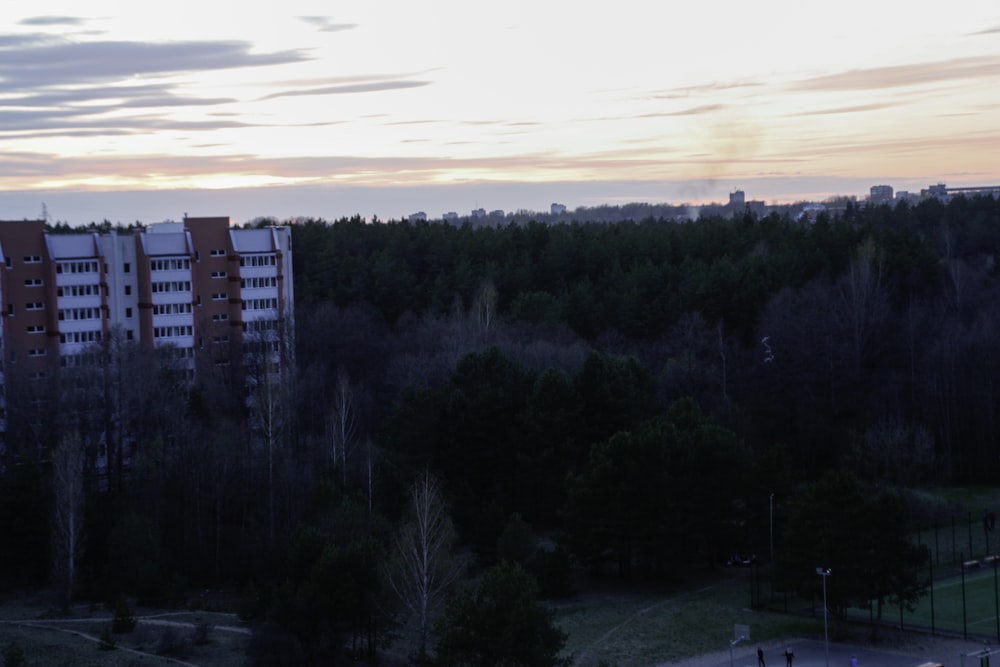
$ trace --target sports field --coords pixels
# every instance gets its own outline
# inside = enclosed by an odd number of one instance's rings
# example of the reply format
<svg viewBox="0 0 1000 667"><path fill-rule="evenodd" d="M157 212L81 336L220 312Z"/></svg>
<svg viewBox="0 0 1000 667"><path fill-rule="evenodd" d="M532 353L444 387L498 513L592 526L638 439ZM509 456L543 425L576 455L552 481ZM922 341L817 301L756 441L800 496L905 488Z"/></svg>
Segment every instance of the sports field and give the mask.
<svg viewBox="0 0 1000 667"><path fill-rule="evenodd" d="M972 636L1000 641L998 606L1000 602L1000 570L995 570L992 564L965 570L964 585L960 570L957 574L941 577L935 572L936 579L928 593L919 603L913 611L904 610L902 616L903 628L931 630L961 636ZM882 622L897 626L900 621L899 607L885 609ZM869 615L868 610L856 609L851 611L851 616L860 619Z"/></svg>

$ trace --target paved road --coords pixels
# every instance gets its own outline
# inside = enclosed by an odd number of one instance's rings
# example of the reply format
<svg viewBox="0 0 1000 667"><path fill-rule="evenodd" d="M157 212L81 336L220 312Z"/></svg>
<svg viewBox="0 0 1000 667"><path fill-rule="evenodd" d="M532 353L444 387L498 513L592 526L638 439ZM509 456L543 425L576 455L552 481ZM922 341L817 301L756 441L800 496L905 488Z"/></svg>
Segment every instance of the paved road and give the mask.
<svg viewBox="0 0 1000 667"><path fill-rule="evenodd" d="M857 667L916 667L928 661L927 659L889 652L830 643L829 648L829 667L851 667L851 656L857 656ZM824 642L812 640L797 640L788 646L794 654L793 667L827 667L827 658ZM743 642L733 648L733 666L738 667L757 667L756 644ZM787 667L783 653L786 647L765 648L765 656L766 667ZM966 658L966 667L979 667L978 660ZM729 658L710 667L730 667ZM954 663L946 663L946 667L960 667L958 655L954 657ZM1000 665L1000 656L994 656L993 665Z"/></svg>

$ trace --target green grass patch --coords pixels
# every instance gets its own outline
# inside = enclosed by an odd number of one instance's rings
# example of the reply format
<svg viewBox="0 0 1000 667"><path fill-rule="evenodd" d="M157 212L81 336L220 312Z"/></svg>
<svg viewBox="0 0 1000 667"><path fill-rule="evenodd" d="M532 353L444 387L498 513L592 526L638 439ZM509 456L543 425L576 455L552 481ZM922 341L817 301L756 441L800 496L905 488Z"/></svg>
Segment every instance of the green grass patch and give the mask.
<svg viewBox="0 0 1000 667"><path fill-rule="evenodd" d="M933 617L930 594L924 597L913 612L903 611L904 624L916 625L929 628L933 626L935 630L960 634L966 631L978 635L997 636L997 582L994 578L994 568L990 565L980 569L966 572L963 596L963 582L960 576L938 579L933 586ZM888 612L894 620L898 617L898 610Z"/></svg>
<svg viewBox="0 0 1000 667"><path fill-rule="evenodd" d="M219 626L239 628L240 624L233 615L196 612L176 614L137 613L138 623L133 632L113 635L115 650L100 650L98 641L105 627L111 624L112 611L101 608L79 608L66 613L52 613L44 608L24 603L0 605L0 651L13 640L23 651L27 665L135 666L140 667L169 664L164 658L225 667L245 666L248 635L242 632L223 629Z"/></svg>
<svg viewBox="0 0 1000 667"><path fill-rule="evenodd" d="M727 580L694 591L672 594L586 595L556 608L556 622L568 635L565 653L574 657L574 666L591 667L603 663L620 667L644 667L729 649L735 623L750 625L751 645L789 636L814 636L822 633L822 620L749 609L749 586L740 578Z"/></svg>

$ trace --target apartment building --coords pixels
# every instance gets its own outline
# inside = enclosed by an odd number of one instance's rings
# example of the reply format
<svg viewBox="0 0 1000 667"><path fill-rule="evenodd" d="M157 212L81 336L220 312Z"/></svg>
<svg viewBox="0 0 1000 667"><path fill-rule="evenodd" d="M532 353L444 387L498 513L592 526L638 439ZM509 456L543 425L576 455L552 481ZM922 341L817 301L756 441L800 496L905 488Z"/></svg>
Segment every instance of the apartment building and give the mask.
<svg viewBox="0 0 1000 667"><path fill-rule="evenodd" d="M228 368L256 342L265 345L269 364L279 370L284 358L279 351L290 347L293 294L291 234L289 228L232 229L228 217L204 217L150 225L144 230L128 234L114 233L53 234L46 231L43 221L0 221L0 252L6 269L0 272L3 317L0 329L0 433L5 429L6 394L12 382L28 382L56 376L61 368L102 363L101 346L112 335L175 355L193 379L201 370L195 360L204 359L207 368Z"/></svg>

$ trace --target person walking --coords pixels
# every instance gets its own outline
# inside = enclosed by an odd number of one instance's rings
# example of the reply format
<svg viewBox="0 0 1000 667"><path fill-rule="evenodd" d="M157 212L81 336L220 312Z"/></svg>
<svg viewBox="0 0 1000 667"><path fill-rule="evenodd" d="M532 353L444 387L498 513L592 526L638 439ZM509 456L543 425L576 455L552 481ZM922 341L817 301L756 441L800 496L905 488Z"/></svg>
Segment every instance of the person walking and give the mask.
<svg viewBox="0 0 1000 667"><path fill-rule="evenodd" d="M792 667L793 665L794 654L789 647L787 648L783 655L785 656L786 660L786 667Z"/></svg>
<svg viewBox="0 0 1000 667"><path fill-rule="evenodd" d="M765 662L764 656L762 648L758 647L757 649L757 653L758 667L766 667Z"/></svg>

